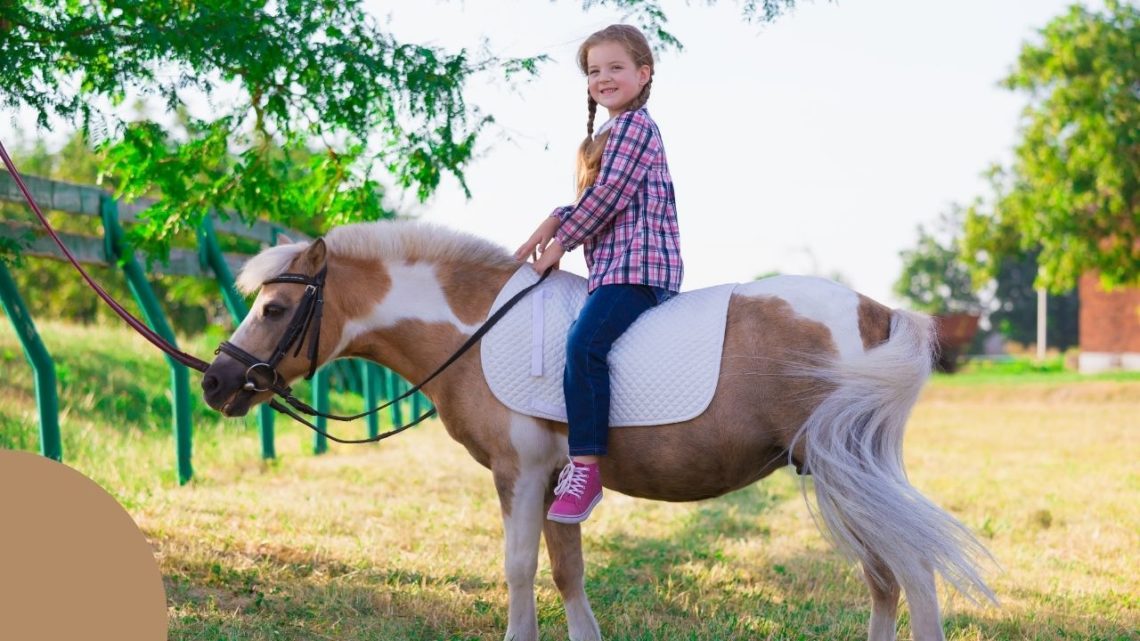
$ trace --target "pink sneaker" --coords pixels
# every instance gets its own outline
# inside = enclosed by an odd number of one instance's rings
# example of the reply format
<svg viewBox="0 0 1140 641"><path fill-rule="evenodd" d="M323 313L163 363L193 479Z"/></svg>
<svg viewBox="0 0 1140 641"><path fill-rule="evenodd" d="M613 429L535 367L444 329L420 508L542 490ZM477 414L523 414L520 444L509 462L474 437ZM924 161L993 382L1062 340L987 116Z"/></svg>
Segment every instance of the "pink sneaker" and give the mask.
<svg viewBox="0 0 1140 641"><path fill-rule="evenodd" d="M602 499L602 487L599 468L596 463L592 464L577 463L572 460L562 469L554 493L556 497L546 517L552 521L569 524L580 523L588 518L592 510Z"/></svg>

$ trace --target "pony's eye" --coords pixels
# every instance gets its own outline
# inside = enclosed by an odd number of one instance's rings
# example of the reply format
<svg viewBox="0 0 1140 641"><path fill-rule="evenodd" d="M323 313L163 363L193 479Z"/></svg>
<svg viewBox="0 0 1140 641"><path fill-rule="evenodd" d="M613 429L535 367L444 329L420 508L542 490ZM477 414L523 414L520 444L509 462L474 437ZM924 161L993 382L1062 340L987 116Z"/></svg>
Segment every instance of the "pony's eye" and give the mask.
<svg viewBox="0 0 1140 641"><path fill-rule="evenodd" d="M265 319L276 319L282 317L286 311L285 307L273 303L267 304L262 308L262 314Z"/></svg>

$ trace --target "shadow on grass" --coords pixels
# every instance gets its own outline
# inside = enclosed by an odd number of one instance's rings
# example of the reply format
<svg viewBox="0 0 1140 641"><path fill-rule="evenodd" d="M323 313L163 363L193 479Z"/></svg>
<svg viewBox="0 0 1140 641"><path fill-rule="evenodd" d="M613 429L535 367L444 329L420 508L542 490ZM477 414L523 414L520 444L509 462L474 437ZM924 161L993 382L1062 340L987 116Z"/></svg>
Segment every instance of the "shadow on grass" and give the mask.
<svg viewBox="0 0 1140 641"><path fill-rule="evenodd" d="M734 556L733 550L742 546L763 548L770 540L773 511L786 502L802 500L798 487L759 483L710 501L702 502L687 520L664 536L613 537L593 544L588 554L587 587L605 637L622 641L637 639L808 638L849 639L864 638L870 601L861 581L856 582L844 561L836 553L826 552L772 560L766 567L750 567Z"/></svg>
<svg viewBox="0 0 1140 641"><path fill-rule="evenodd" d="M600 586L623 582L641 570L648 570L657 575L667 575L679 566L695 561L715 562L724 560L720 542L726 539L767 539L771 531L760 518L782 503L800 497L795 493L779 494L759 483L748 487L718 498L700 503L696 511L678 528L672 530L669 536L612 537L593 543L587 554L606 559L605 563L591 571ZM635 581L634 589L645 589L645 585Z"/></svg>

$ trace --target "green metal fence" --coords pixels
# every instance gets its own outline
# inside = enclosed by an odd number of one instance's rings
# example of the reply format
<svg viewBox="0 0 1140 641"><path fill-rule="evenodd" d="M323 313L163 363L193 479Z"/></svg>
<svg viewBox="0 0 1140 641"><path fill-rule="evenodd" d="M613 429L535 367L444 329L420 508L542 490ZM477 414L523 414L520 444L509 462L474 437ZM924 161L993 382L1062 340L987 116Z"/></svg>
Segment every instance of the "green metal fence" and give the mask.
<svg viewBox="0 0 1140 641"><path fill-rule="evenodd" d="M11 321L24 349L25 355L35 372L35 387L40 426L40 438L41 452L44 456L61 461L62 451L59 427L57 387L54 363L39 337L32 319L18 292L14 281L5 265L0 261L0 300L7 315Z"/></svg>
<svg viewBox="0 0 1140 641"><path fill-rule="evenodd" d="M25 176L26 182L42 208L79 216L99 216L103 224L104 236L100 238L60 232L60 236L81 262L120 267L147 324L172 344L176 338L135 252L125 244L122 224L132 224L153 201L144 198L123 204L99 188ZM250 226L209 215L199 230L197 251L173 248L168 262L157 267L163 274L206 277L216 280L223 301L236 326L248 312L248 305L235 288L233 274L249 256L222 252L217 237L220 232L272 245L282 231L296 239L305 239L306 235L259 221ZM39 415L41 454L62 461L57 384L53 360L39 336L9 270L0 262L0 300L17 333L27 359L35 371L37 406ZM392 398L408 386L399 376L370 362L338 361L321 368L313 380L313 406L327 412L331 387L360 394L368 407L373 407L384 398ZM172 430L175 437L177 476L181 485L193 478L190 378L187 368L166 356L171 371L172 405ZM0 237L16 239L33 232L35 238L24 251L25 255L63 259L63 253L32 224L0 219ZM262 457L275 457L273 411L263 404L258 413ZM0 202L24 203L22 196L7 172L0 172ZM389 411L393 424L399 424L404 415L402 405L410 405L413 416L429 404L419 393L405 403L394 404ZM379 416L369 415L366 428L370 437L379 433ZM317 434L314 440L313 452L319 454L327 450L326 438ZM318 426L325 427L324 419L318 419Z"/></svg>

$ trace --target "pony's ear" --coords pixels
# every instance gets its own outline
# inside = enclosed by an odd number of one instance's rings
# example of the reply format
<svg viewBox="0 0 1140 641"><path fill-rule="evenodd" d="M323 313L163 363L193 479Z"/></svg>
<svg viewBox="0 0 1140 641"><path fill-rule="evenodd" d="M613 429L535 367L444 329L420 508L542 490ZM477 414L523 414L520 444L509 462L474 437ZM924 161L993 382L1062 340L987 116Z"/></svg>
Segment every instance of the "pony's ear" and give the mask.
<svg viewBox="0 0 1140 641"><path fill-rule="evenodd" d="M276 246L286 245L289 244L293 244L295 241L283 233L279 233L277 236L277 241Z"/></svg>
<svg viewBox="0 0 1140 641"><path fill-rule="evenodd" d="M325 242L322 238L318 238L309 245L302 255L300 263L307 273L315 273L326 264L327 250Z"/></svg>

